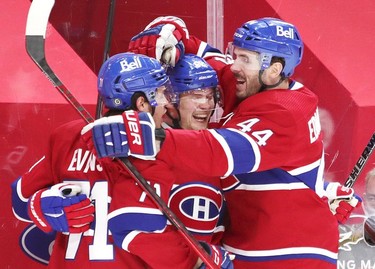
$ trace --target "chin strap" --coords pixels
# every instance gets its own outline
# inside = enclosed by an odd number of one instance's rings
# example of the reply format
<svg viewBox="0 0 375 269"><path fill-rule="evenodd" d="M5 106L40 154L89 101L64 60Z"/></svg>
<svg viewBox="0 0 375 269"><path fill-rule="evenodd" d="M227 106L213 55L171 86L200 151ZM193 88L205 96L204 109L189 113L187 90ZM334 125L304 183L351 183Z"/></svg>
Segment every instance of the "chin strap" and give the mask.
<svg viewBox="0 0 375 269"><path fill-rule="evenodd" d="M277 83L270 85L265 84L262 80L262 78L261 78L264 71L265 70L259 70L258 80L261 85L259 92L261 92L269 88L273 88L276 87L282 83L285 79L284 75L283 77L282 75L280 79Z"/></svg>
<svg viewBox="0 0 375 269"><path fill-rule="evenodd" d="M182 129L180 125L180 113L178 109L176 109L178 114L178 118L177 119L172 117L172 116L169 112L167 109L166 115L172 120L172 128L175 129Z"/></svg>

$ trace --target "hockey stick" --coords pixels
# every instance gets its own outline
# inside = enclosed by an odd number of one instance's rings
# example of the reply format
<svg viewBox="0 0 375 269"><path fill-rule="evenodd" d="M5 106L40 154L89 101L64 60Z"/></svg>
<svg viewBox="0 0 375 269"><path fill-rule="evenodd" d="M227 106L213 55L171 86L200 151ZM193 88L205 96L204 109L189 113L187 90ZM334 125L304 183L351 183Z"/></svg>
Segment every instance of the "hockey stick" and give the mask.
<svg viewBox="0 0 375 269"><path fill-rule="evenodd" d="M344 186L348 187L352 187L358 178L371 154L375 147L375 134L374 132L368 143L364 149L358 160L355 165L350 174L348 178L344 184Z"/></svg>
<svg viewBox="0 0 375 269"><path fill-rule="evenodd" d="M109 54L111 45L112 34L114 18L116 0L110 0L107 23L106 34L104 49L103 58L103 63L109 58ZM102 117L103 105L103 101L100 94L98 94L97 101L96 113L95 118L97 119Z"/></svg>
<svg viewBox="0 0 375 269"><path fill-rule="evenodd" d="M45 56L45 36L50 14L56 0L33 0L30 7L27 19L26 28L26 49L29 56L66 100L74 107L84 120L88 123L93 121L92 117L87 111L75 98L71 93L59 79L54 72L49 66ZM168 219L177 229L180 234L184 237L186 241L194 250L202 260L209 268L214 269L218 267L213 260L198 242L195 238L191 236L189 232L183 224L171 210L163 200L157 195L155 191L147 182L127 158L122 158L120 163L123 167L142 188L165 215Z"/></svg>

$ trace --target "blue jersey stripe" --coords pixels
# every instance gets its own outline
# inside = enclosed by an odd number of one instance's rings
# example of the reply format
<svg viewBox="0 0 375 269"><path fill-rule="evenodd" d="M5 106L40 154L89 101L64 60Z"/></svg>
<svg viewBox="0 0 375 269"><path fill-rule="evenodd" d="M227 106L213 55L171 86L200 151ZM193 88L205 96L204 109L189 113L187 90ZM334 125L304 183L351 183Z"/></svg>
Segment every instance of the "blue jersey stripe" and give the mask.
<svg viewBox="0 0 375 269"><path fill-rule="evenodd" d="M227 172L234 174L251 172L257 169L259 165L260 157L259 149L257 145L250 137L243 133L235 129L214 129L221 137L221 139L215 136L222 145L227 155L229 167L231 163L233 166L232 170Z"/></svg>

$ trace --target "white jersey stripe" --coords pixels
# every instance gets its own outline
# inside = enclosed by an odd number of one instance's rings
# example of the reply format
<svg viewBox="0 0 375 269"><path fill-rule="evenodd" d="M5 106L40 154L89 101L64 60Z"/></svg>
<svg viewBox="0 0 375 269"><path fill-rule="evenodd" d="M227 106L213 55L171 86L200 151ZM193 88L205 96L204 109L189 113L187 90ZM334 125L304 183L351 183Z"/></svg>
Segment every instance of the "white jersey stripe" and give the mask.
<svg viewBox="0 0 375 269"><path fill-rule="evenodd" d="M288 255L303 254L315 254L324 256L328 257L332 259L336 259L338 258L338 254L325 249L312 247L299 247L285 248L269 250L248 251L234 248L224 244L225 249L234 254L236 254L248 257L263 257Z"/></svg>
<svg viewBox="0 0 375 269"><path fill-rule="evenodd" d="M266 184L250 184L252 185L244 184L240 184L240 185L236 187L236 190L256 191L260 191L279 190L289 190L304 189L308 189L308 186L301 182L297 182L293 183L286 183Z"/></svg>

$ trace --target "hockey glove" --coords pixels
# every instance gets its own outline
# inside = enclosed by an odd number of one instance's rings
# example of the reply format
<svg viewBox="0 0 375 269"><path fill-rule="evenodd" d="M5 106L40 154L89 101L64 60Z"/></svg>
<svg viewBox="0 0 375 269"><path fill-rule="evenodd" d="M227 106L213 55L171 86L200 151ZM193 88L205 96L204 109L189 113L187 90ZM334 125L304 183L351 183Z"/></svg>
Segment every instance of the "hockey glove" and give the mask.
<svg viewBox="0 0 375 269"><path fill-rule="evenodd" d="M128 51L143 54L155 58L161 62L169 65L174 66L182 55L185 53L195 54L202 57L208 47L207 43L200 40L194 36L190 36L185 23L182 19L174 16L165 16L157 18L145 27L144 31L133 37L129 44Z"/></svg>
<svg viewBox="0 0 375 269"><path fill-rule="evenodd" d="M155 124L153 118L149 113L143 112L138 113L132 110L129 110L120 115L105 117L99 119L85 126L82 130L81 134L89 149L93 151L98 158L109 157L125 157L132 156L146 160L154 160L156 155L155 132Z"/></svg>
<svg viewBox="0 0 375 269"><path fill-rule="evenodd" d="M354 209L360 206L362 202L362 200L359 196L354 193L354 189L343 186L336 182L332 183L328 183L326 190L326 196L327 196L330 209L333 214L337 219L339 223L345 223L348 219Z"/></svg>
<svg viewBox="0 0 375 269"><path fill-rule="evenodd" d="M76 233L80 233L88 230L91 222L94 220L94 207L85 194L80 194L81 190L80 186L67 183L59 183L48 189L39 190L29 199L28 206L29 215L32 221L43 231L48 233L53 231Z"/></svg>
<svg viewBox="0 0 375 269"><path fill-rule="evenodd" d="M200 243L206 251L213 259L214 262L222 269L234 269L232 260L234 259L234 255L231 254L222 247L217 245L212 245L202 241L200 241ZM206 269L207 267L203 262L198 269Z"/></svg>

